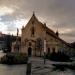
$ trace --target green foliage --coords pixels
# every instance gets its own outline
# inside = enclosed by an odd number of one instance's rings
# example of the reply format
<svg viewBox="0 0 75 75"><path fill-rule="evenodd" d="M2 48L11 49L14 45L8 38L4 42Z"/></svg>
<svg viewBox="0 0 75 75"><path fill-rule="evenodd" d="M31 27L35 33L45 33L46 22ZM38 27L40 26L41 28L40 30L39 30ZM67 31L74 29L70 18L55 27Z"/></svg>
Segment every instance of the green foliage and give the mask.
<svg viewBox="0 0 75 75"><path fill-rule="evenodd" d="M1 63L4 64L26 64L28 59L27 55L24 53L7 53L6 55L1 58Z"/></svg>

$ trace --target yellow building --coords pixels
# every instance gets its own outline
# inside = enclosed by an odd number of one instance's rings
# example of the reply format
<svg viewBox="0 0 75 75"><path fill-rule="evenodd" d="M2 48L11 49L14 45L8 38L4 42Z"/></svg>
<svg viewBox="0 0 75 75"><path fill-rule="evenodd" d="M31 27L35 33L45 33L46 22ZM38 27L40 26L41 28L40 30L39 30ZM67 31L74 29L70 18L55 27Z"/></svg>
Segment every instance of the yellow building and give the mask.
<svg viewBox="0 0 75 75"><path fill-rule="evenodd" d="M46 53L53 52L53 51L56 52L61 51L68 52L69 49L70 51L70 46L64 41L61 39L60 40L59 34L57 31L55 34L55 32L47 27L46 28L46 24L41 23L36 17L34 13L33 14L31 18L25 27L23 25L22 29L21 42L21 47L20 52L26 53L31 55L35 55L39 56L44 54L44 40L46 40Z"/></svg>

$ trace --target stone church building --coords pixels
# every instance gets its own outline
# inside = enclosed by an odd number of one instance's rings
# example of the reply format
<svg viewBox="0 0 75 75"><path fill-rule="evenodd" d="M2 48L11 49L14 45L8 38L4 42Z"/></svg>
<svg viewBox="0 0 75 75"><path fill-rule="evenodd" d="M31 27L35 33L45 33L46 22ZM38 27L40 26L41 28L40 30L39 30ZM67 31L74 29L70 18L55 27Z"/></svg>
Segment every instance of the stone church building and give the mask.
<svg viewBox="0 0 75 75"><path fill-rule="evenodd" d="M68 52L68 50L71 50L70 46L67 44L69 43L67 43L61 39L60 39L58 31L56 33L52 30L46 26L46 24L41 23L37 18L33 12L33 14L31 18L25 27L23 25L22 29L21 42L21 47L20 52L26 53L32 55L40 56L44 54L44 40L46 40L46 53L56 52L60 51L63 52L61 51Z"/></svg>

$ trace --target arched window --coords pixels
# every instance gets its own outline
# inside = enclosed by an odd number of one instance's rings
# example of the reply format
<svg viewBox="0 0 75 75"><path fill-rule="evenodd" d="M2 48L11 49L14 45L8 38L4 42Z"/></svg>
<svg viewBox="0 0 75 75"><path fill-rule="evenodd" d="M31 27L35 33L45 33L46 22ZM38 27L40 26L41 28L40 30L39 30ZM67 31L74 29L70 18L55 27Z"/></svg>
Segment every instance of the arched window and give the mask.
<svg viewBox="0 0 75 75"><path fill-rule="evenodd" d="M31 36L33 37L35 33L35 29L34 24L36 22L32 21L32 25L31 32Z"/></svg>
<svg viewBox="0 0 75 75"><path fill-rule="evenodd" d="M55 52L55 48L51 49L54 51L52 52Z"/></svg>
<svg viewBox="0 0 75 75"><path fill-rule="evenodd" d="M48 48L48 55L50 52L50 48Z"/></svg>
<svg viewBox="0 0 75 75"><path fill-rule="evenodd" d="M32 45L30 41L29 44L30 47Z"/></svg>
<svg viewBox="0 0 75 75"><path fill-rule="evenodd" d="M31 29L31 36L34 36L34 31L35 33L34 27L34 25Z"/></svg>

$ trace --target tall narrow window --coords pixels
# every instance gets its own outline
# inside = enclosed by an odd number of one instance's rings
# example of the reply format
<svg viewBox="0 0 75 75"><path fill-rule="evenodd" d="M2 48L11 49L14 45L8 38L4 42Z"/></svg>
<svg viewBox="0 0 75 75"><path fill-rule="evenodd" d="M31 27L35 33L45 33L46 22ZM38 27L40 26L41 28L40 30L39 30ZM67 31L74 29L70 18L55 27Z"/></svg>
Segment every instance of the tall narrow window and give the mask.
<svg viewBox="0 0 75 75"><path fill-rule="evenodd" d="M48 48L48 55L50 52L50 48Z"/></svg>
<svg viewBox="0 0 75 75"><path fill-rule="evenodd" d="M30 41L29 44L30 47L32 45Z"/></svg>
<svg viewBox="0 0 75 75"><path fill-rule="evenodd" d="M34 31L35 33L34 27L34 25L31 29L31 36L34 36Z"/></svg>
<svg viewBox="0 0 75 75"><path fill-rule="evenodd" d="M32 25L31 32L31 36L34 36L35 32L34 23L34 21L32 21Z"/></svg>
<svg viewBox="0 0 75 75"><path fill-rule="evenodd" d="M53 48L53 52L55 52L55 48Z"/></svg>

